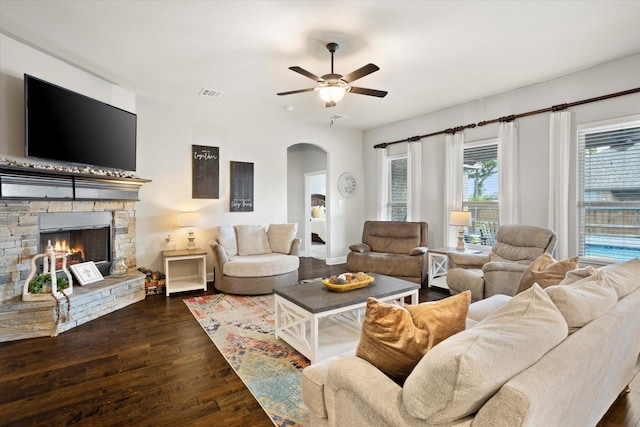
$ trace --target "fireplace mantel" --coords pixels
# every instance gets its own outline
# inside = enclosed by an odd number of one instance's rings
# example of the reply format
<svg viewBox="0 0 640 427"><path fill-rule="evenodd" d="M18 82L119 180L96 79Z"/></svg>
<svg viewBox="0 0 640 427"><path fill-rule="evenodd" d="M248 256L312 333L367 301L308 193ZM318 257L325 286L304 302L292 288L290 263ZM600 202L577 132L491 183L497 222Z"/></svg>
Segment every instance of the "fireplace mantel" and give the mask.
<svg viewBox="0 0 640 427"><path fill-rule="evenodd" d="M7 200L51 200L74 201L105 200L118 200L135 201L139 200L138 193L141 186L151 180L112 176L75 173L50 169L43 169L6 165L0 165L0 199Z"/></svg>

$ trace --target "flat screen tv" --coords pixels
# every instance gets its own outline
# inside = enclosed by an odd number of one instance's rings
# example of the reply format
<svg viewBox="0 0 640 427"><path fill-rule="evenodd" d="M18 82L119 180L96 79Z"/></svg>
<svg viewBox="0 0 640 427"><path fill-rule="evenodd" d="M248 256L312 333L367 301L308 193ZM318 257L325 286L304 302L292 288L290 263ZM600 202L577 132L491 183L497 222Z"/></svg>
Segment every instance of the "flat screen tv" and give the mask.
<svg viewBox="0 0 640 427"><path fill-rule="evenodd" d="M75 164L120 169L131 171L136 171L136 131L137 119L136 115L102 102L25 74L24 79L25 107L25 124L26 156Z"/></svg>

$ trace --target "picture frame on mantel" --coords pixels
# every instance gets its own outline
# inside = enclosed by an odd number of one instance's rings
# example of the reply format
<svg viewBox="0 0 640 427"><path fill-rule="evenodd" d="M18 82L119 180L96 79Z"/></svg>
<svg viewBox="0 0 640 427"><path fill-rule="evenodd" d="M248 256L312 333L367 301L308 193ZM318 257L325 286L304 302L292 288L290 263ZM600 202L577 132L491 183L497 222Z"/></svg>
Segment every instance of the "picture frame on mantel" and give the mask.
<svg viewBox="0 0 640 427"><path fill-rule="evenodd" d="M219 199L219 147L196 145L192 145L192 198L197 199Z"/></svg>
<svg viewBox="0 0 640 427"><path fill-rule="evenodd" d="M254 208L254 163L230 161L230 212L253 212Z"/></svg>

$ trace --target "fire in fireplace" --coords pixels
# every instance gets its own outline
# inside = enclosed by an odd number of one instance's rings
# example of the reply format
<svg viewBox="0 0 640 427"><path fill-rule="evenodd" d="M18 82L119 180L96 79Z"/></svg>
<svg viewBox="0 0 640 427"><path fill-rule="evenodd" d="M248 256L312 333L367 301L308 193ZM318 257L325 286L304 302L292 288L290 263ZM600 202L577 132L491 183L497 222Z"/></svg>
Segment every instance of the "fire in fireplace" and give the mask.
<svg viewBox="0 0 640 427"><path fill-rule="evenodd" d="M39 241L40 253L44 253L49 242L54 246L54 250L58 253L67 253L67 266L88 261L92 261L99 265L111 262L111 212L86 212L74 213L48 213L40 216L39 231ZM56 268L61 268L62 258L57 263Z"/></svg>

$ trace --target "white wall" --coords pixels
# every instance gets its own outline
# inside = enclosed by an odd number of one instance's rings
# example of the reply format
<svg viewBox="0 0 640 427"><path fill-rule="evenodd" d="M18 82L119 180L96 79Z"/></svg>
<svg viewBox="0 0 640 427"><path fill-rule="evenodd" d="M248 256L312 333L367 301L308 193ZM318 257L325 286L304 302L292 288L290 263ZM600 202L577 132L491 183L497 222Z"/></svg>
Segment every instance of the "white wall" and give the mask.
<svg viewBox="0 0 640 427"><path fill-rule="evenodd" d="M640 54L631 56L570 75L485 98L365 132L363 142L363 151L366 182L375 182L376 172L376 155L375 144L400 140L413 136L426 134L458 126L549 107L640 87ZM524 224L546 226L548 219L548 156L549 113L545 113L518 119L521 169L522 217ZM444 161L444 135L422 139L423 173L423 220L429 223L429 247L442 247L444 243L442 228L443 221ZM571 108L574 130L576 125L640 113L640 93ZM465 142L474 141L497 137L498 124L465 130ZM365 218L376 218L376 199L375 186L367 186ZM575 201L575 165L568 165L574 178L571 185L571 198ZM570 237L571 256L577 254L575 231Z"/></svg>
<svg viewBox="0 0 640 427"><path fill-rule="evenodd" d="M273 121L189 105L178 105L148 98L138 98L138 174L153 181L142 188L137 210L138 263L152 269L160 269L162 244L167 234L173 234L178 247L186 245L186 231L178 229L176 213L182 210L200 211L202 222L195 230L197 246L206 248L212 258L207 243L214 235L214 228L219 225L234 224L261 224L287 222L288 179L303 183L304 175L302 169L299 176L287 176L287 147L301 143L314 144L327 152L328 182L335 183L342 172L349 170L359 177L363 176L361 149L361 132L321 126L315 127ZM330 240L333 244L329 249L327 262L346 257L348 245L360 239L363 199L340 200L333 186L328 191L329 201L337 208L332 211ZM220 200L191 199L191 144L220 147ZM229 161L254 162L254 213L229 213Z"/></svg>

